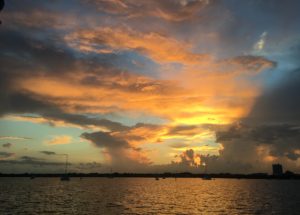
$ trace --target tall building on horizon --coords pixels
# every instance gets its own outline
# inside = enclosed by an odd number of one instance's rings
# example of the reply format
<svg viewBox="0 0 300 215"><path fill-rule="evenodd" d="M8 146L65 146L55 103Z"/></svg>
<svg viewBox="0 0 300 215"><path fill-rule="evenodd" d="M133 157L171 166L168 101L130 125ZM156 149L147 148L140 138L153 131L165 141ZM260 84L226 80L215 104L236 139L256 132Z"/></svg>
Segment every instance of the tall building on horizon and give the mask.
<svg viewBox="0 0 300 215"><path fill-rule="evenodd" d="M278 176L282 175L283 173L283 168L281 164L274 164L272 165L273 175Z"/></svg>

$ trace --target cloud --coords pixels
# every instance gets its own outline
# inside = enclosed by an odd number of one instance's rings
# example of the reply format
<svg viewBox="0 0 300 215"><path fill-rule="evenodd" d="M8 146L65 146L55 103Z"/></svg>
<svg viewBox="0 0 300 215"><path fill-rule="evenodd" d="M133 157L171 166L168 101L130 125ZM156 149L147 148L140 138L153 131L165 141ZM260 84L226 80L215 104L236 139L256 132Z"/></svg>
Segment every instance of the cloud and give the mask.
<svg viewBox="0 0 300 215"><path fill-rule="evenodd" d="M116 137L112 136L113 135L109 132L102 132L98 131L100 132L88 133L84 133L80 136L86 139L91 141L93 143L98 147L118 148L129 148L129 144L125 141Z"/></svg>
<svg viewBox="0 0 300 215"><path fill-rule="evenodd" d="M16 154L7 152L1 152L0 150L0 163L2 161L6 161L4 160L12 157Z"/></svg>
<svg viewBox="0 0 300 215"><path fill-rule="evenodd" d="M180 0L150 1L146 1L138 2L130 0L123 1L115 0L110 1L102 0L94 1L88 0L84 1L94 6L99 10L103 12L128 18L129 19L139 19L147 17L152 17L159 18L166 21L175 22L179 22L191 19L196 17L198 12L205 8L209 4L209 0Z"/></svg>
<svg viewBox="0 0 300 215"><path fill-rule="evenodd" d="M299 90L300 83L299 68L291 71L285 71L288 75L280 81L277 85L266 90L262 95L258 97L248 115L244 118L240 119L240 123L235 123L230 126L216 127L212 128L216 133L216 142L221 143L223 148L220 152L220 154L216 159L204 158L209 160L210 164L213 168L226 170L226 169L239 172L247 172L260 171L269 172L272 162L281 163L287 168L298 171L299 167L298 164L300 156L299 149L300 129L300 118L299 111L300 105L299 100L296 94Z"/></svg>
<svg viewBox="0 0 300 215"><path fill-rule="evenodd" d="M81 172L89 172L87 173L94 172L98 172L103 171L103 165L101 163L95 162L89 162L85 163L80 163L73 166L72 169L75 169Z"/></svg>
<svg viewBox="0 0 300 215"><path fill-rule="evenodd" d="M268 69L276 67L276 62L272 61L260 56L244 55L245 56L240 56L227 60L226 61L230 64L227 66L233 65L237 65L240 70L243 71L248 71L252 73L257 73L265 70Z"/></svg>
<svg viewBox="0 0 300 215"><path fill-rule="evenodd" d="M170 147L175 148L187 148L188 146L188 144L182 143L173 143L175 144L170 144Z"/></svg>
<svg viewBox="0 0 300 215"><path fill-rule="evenodd" d="M13 144L9 143L5 143L1 145L3 146L2 147L6 148L10 148Z"/></svg>
<svg viewBox="0 0 300 215"><path fill-rule="evenodd" d="M62 136L57 136L52 138L52 139L46 141L47 144L52 145L70 144L72 140L72 137L70 136L64 135L60 135Z"/></svg>
<svg viewBox="0 0 300 215"><path fill-rule="evenodd" d="M25 137L11 136L0 136L0 140L30 140L33 138Z"/></svg>
<svg viewBox="0 0 300 215"><path fill-rule="evenodd" d="M216 132L217 139L216 141L222 144L224 148L220 153L220 157L226 160L231 160L251 165L253 169L258 168L254 165L265 165L280 161L286 164L292 161L295 161L300 158L298 141L300 137L300 130L293 125L283 124L271 125L269 124L252 126L240 124L241 125L235 125L224 131Z"/></svg>
<svg viewBox="0 0 300 215"><path fill-rule="evenodd" d="M264 48L267 36L268 33L266 31L264 32L260 35L260 39L256 42L254 46L254 50L258 51L262 51Z"/></svg>
<svg viewBox="0 0 300 215"><path fill-rule="evenodd" d="M23 156L18 159L12 160L0 160L0 164L7 164L22 165L39 166L64 166L65 164L65 162L57 162L47 161L39 158L28 156ZM71 163L70 165L72 165Z"/></svg>
<svg viewBox="0 0 300 215"><path fill-rule="evenodd" d="M140 149L130 145L125 139L121 139L117 136L115 136L113 132L96 132L92 133L84 133L80 136L92 142L95 146L103 149L104 157L106 154L106 163L113 167L114 171L127 171L131 172L138 171L148 166L151 162L145 154Z"/></svg>
<svg viewBox="0 0 300 215"><path fill-rule="evenodd" d="M40 151L40 153L47 155L56 155L56 153L52 151Z"/></svg>
<svg viewBox="0 0 300 215"><path fill-rule="evenodd" d="M4 55L2 59L7 68L2 70L3 82L3 95L0 95L4 104L0 109L0 114L4 115L8 113L22 114L31 113L41 115L41 119L51 125L74 124L88 128L94 126L114 131L127 129L122 123L86 116L90 114L109 114L135 112L142 114L148 113L158 117L174 121L178 124L195 124L201 122L207 122L214 118L216 123L220 121L231 122L235 119L245 115L251 105L253 99L258 93L253 84L238 82L232 77L223 78L222 71L216 73L210 72L216 68L226 68L227 62L216 62L208 63L207 67L202 68L189 69L178 76L167 80L154 79L144 75L138 75L130 71L123 71L111 66L104 65L100 62L94 62L78 60L71 51L63 46L59 48L56 43L46 42L36 39L28 35L19 36L18 32L9 31L5 37L7 46L3 45L4 50L13 50L14 53L25 54L24 50L28 50L29 56L35 66L17 60L12 62L11 58ZM161 42L144 42L147 34L130 29L120 28L126 32L125 36L133 37L131 44L135 44L134 40L140 41L138 45L148 53L159 54L155 47L151 48L152 43L169 56L173 53L182 53L173 49L181 48L189 62L192 58L187 55L196 55L188 51L185 43L176 39L172 39L155 32L153 38L163 38ZM259 71L272 65L267 59L261 58L247 57L247 67L241 67L243 63L235 62L240 60L231 60L230 66L246 69L250 68ZM108 34L116 34L116 38L103 34L107 40L112 39L114 44L122 46L119 40L124 40L117 33L118 29L109 28L105 29L99 27L99 31L104 31ZM169 41L171 47L162 47L165 40ZM14 38L21 43L16 46L10 38ZM33 117L26 117L28 121L41 120ZM124 47L129 49L140 50L140 48ZM84 115L74 113L89 113ZM163 59L162 55L158 57L159 59ZM26 71L21 73L21 68ZM224 86L225 82L229 84Z"/></svg>
<svg viewBox="0 0 300 215"><path fill-rule="evenodd" d="M199 127L198 127L194 125L188 126L178 125L180 126L172 127L170 128L168 132L169 135L177 135L192 136L197 134L201 131L199 131Z"/></svg>
<svg viewBox="0 0 300 215"><path fill-rule="evenodd" d="M292 71L286 71L287 75L284 79L283 77L281 81L276 87L270 89L265 92L258 98L249 115L245 120L248 123L262 123L260 122L269 123L281 123L296 124L300 123L300 115L299 111L300 105L300 100L297 93L300 89L300 70L299 68Z"/></svg>
<svg viewBox="0 0 300 215"><path fill-rule="evenodd" d="M198 167L201 163L200 155L195 153L193 149L190 149L183 152L179 156L175 156L180 159L179 160L178 162L175 161L176 164L187 166Z"/></svg>
<svg viewBox="0 0 300 215"><path fill-rule="evenodd" d="M113 52L129 50L133 50L147 55L151 58L159 63L170 62L176 62L189 64L198 63L209 60L209 56L202 54L194 54L188 50L192 46L189 44L180 42L173 38L164 36L156 32L144 33L136 31L130 28L118 28L103 27L99 28L95 28L78 31L66 36L65 39L69 46L83 52L96 52L100 51L104 48L112 49Z"/></svg>
<svg viewBox="0 0 300 215"><path fill-rule="evenodd" d="M297 3L288 2L284 5L267 1L260 4L188 0L140 1L127 0L97 1L87 1L81 0L69 5L70 9L66 14L64 3L58 1L52 2L30 1L25 5L15 1L3 18L8 21L2 27L0 62L0 116L10 120L19 120L40 123L46 123L52 126L74 126L84 129L91 129L98 132L85 131L81 136L100 149L105 160L116 168L130 170L149 168L152 161L165 162L176 149L185 150L182 154L177 156L179 163L189 166L199 158L209 164L209 169L217 171L221 170L250 171L273 159L287 159L287 163L297 160L299 152L296 144L299 113L297 94L299 83L298 71L285 73L289 78L279 83L268 92L263 92L264 81L269 78L263 71L277 68L277 62L267 56L257 56L246 54L265 49L268 40L268 48L275 44L273 53L283 53L280 46L290 46L297 36L294 29L298 26ZM213 144L214 138L211 132L216 132L217 141L223 145L219 156L203 154L195 145L205 143ZM71 139L66 136L58 136L48 140L49 144L70 143ZM241 127L234 125L227 129L227 125L239 120L245 118ZM209 124L213 127L207 138L207 129L202 126ZM17 140L16 137L1 136L1 140ZM289 15L280 13L283 6ZM275 20L274 25L262 20ZM285 35L282 39L282 33L279 29L284 29ZM192 151L185 151L189 146L193 147ZM143 66L136 67L132 62Z"/></svg>

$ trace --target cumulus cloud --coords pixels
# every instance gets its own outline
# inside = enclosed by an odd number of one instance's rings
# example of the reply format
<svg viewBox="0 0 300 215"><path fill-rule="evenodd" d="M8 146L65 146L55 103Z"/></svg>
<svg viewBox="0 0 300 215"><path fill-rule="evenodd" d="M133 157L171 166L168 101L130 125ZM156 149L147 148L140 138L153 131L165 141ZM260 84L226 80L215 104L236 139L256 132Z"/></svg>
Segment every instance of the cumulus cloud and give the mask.
<svg viewBox="0 0 300 215"><path fill-rule="evenodd" d="M117 136L115 136L113 132L96 132L92 133L84 133L80 136L92 142L95 146L103 149L104 155L107 155L107 162L113 167L115 171L139 171L147 166L152 163L147 156L140 149L133 146L125 140L121 139Z"/></svg>
<svg viewBox="0 0 300 215"><path fill-rule="evenodd" d="M196 166L196 167L200 165L201 163L200 155L199 154L195 154L194 150L192 149L190 149L183 152L183 153L178 156L180 160L177 163L187 166Z"/></svg>
<svg viewBox="0 0 300 215"><path fill-rule="evenodd" d="M253 171L260 168L263 172L269 169L272 162L284 162L284 164L288 164L292 161L296 161L299 157L299 147L298 143L299 137L299 130L293 125L280 124L278 125L248 125L241 124L235 125L224 131L218 131L216 134L217 138L216 141L222 144L223 148L220 152L220 159L221 159L227 162L240 163L249 166L244 170Z"/></svg>
<svg viewBox="0 0 300 215"><path fill-rule="evenodd" d="M52 138L52 139L46 141L47 144L52 145L70 144L72 140L72 137L70 136L64 135L60 135L62 136L57 136Z"/></svg>

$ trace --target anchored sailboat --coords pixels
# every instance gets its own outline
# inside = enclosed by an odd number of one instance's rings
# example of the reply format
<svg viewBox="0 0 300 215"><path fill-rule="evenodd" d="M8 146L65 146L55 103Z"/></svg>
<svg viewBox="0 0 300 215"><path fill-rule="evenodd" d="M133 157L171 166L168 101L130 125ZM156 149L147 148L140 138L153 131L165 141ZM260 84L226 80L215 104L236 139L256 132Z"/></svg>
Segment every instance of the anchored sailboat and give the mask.
<svg viewBox="0 0 300 215"><path fill-rule="evenodd" d="M110 175L109 173L108 178L114 178L113 172L111 167L110 169Z"/></svg>
<svg viewBox="0 0 300 215"><path fill-rule="evenodd" d="M66 157L65 172L63 176L61 176L60 180L63 181L70 181L70 177L69 177L67 172L68 170L68 154L64 154Z"/></svg>

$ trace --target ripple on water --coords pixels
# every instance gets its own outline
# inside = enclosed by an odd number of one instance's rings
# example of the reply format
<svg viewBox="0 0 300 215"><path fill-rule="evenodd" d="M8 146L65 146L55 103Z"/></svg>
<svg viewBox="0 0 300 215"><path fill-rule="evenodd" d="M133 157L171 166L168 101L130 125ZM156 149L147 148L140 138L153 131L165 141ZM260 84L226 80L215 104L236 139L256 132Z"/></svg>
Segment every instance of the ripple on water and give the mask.
<svg viewBox="0 0 300 215"><path fill-rule="evenodd" d="M84 180L73 178L70 182L64 183L60 182L59 178L36 178L34 181L27 178L0 178L0 214L99 214L218 214L300 214L300 209L298 206L300 202L300 181L287 181L245 180L221 179L210 181L205 181L198 179L167 179L158 181L148 178L116 178L112 180L104 178L87 178Z"/></svg>

